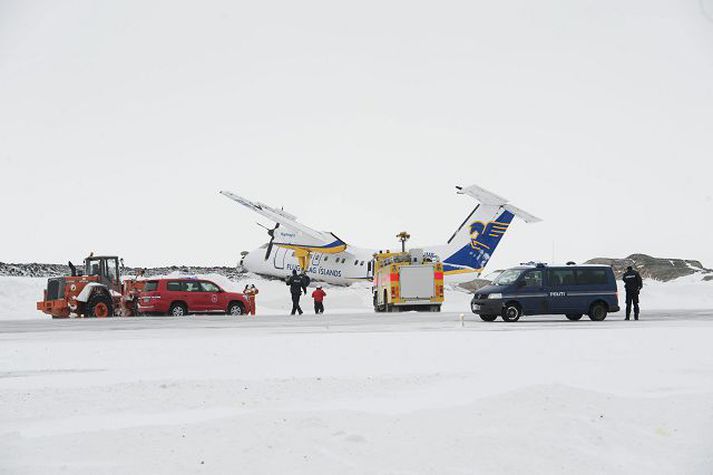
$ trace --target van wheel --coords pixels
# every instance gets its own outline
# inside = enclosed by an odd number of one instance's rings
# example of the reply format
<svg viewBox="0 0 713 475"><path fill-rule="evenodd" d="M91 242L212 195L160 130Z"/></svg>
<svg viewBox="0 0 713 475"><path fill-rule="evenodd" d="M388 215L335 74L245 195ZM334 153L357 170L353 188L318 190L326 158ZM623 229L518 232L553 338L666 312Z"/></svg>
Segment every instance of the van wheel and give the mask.
<svg viewBox="0 0 713 475"><path fill-rule="evenodd" d="M522 314L522 311L520 307L517 303L508 303L504 308L502 312L502 317L504 321L513 322L519 320Z"/></svg>
<svg viewBox="0 0 713 475"><path fill-rule="evenodd" d="M482 314L478 316L484 321L488 322L492 322L496 320L497 319L497 315L484 315Z"/></svg>
<svg viewBox="0 0 713 475"><path fill-rule="evenodd" d="M595 321L601 321L605 319L607 315L608 311L606 306L602 303L594 303L590 309L589 316L590 320Z"/></svg>
<svg viewBox="0 0 713 475"><path fill-rule="evenodd" d="M173 303L170 308L169 311L169 315L172 316L184 316L188 314L187 309L185 305L181 303Z"/></svg>
<svg viewBox="0 0 713 475"><path fill-rule="evenodd" d="M231 302L228 307L227 310L227 314L231 315L236 316L242 315L244 312L243 306L241 303L237 302Z"/></svg>
<svg viewBox="0 0 713 475"><path fill-rule="evenodd" d="M581 319L583 315L581 314L568 314L566 315L567 319L568 319L572 321L576 321Z"/></svg>

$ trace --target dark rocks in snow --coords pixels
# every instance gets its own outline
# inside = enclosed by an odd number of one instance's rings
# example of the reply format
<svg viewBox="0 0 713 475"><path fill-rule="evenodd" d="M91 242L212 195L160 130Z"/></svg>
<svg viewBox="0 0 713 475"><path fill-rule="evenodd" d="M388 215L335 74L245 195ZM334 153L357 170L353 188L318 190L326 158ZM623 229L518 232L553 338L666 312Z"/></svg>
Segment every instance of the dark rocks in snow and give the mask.
<svg viewBox="0 0 713 475"><path fill-rule="evenodd" d="M682 277L692 275L697 273L708 274L713 274L713 269L704 268L700 261L669 258L658 258L643 254L633 254L623 259L607 258L597 258L587 261L588 264L604 264L612 266L618 280L629 265L639 272L644 279L651 279L659 281L666 282ZM706 275L703 280L711 280L712 275Z"/></svg>
<svg viewBox="0 0 713 475"><path fill-rule="evenodd" d="M41 264L37 263L21 264L12 264L0 262L0 276L31 277L36 277L45 278L70 275L70 271L68 265L58 264ZM165 267L145 268L145 276L148 277L160 275L165 275L173 273L178 273L190 276L191 275L219 274L233 280L239 279L244 272L234 267L218 266L169 266ZM127 267L121 271L124 276L134 276L139 268L131 268Z"/></svg>
<svg viewBox="0 0 713 475"><path fill-rule="evenodd" d="M0 276L34 277L53 277L69 275L70 271L68 265L54 264L42 264L38 263L22 264L11 264L0 262Z"/></svg>
<svg viewBox="0 0 713 475"><path fill-rule="evenodd" d="M713 282L713 269L705 268L700 261L669 258L658 258L643 254L633 254L625 258L596 258L588 260L584 264L598 264L609 265L613 268L616 278L620 279L629 264L641 274L642 278L666 282L679 278L699 273L703 275L702 280ZM472 281L459 284L459 286L469 291L474 292L491 282L487 279L479 278Z"/></svg>

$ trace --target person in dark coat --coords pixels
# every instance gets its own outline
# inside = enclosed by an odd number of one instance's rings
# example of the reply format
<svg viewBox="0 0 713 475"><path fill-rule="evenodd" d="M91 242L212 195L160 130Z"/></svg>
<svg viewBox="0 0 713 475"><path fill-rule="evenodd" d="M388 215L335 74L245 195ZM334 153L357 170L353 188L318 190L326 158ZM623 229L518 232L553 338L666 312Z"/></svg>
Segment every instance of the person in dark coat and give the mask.
<svg viewBox="0 0 713 475"><path fill-rule="evenodd" d="M634 310L634 320L638 320L640 311L639 304L639 295L640 291L643 286L643 282L641 276L637 271L633 270L632 266L628 266L626 271L623 275L622 279L625 285L626 299L626 315L625 320L629 320L630 318L632 303Z"/></svg>
<svg viewBox="0 0 713 475"><path fill-rule="evenodd" d="M306 289L308 284L306 279L303 278L303 276L298 274L296 270L292 270L292 275L287 278L286 283L290 288L290 294L291 292L293 306L290 314L294 316L297 311L300 315L304 314L300 306L300 300L302 293L306 294L307 290Z"/></svg>

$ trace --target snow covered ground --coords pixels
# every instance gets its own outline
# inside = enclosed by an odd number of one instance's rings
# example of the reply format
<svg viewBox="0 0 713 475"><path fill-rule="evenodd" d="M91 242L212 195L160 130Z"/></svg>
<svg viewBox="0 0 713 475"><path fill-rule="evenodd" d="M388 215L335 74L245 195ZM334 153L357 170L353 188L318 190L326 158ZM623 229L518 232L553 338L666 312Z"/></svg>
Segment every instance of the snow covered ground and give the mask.
<svg viewBox="0 0 713 475"><path fill-rule="evenodd" d="M0 321L0 473L535 473L712 473L713 461L713 312L652 313L642 321L571 322L557 318L535 318L511 324L467 320L462 327L458 313L379 315L365 313L299 317L269 316L248 317L198 316L184 318Z"/></svg>
<svg viewBox="0 0 713 475"><path fill-rule="evenodd" d="M444 313L378 315L371 312L368 287L328 288L327 315L290 318L287 289L282 282L252 279L260 289L257 318L214 316L50 320L33 309L45 279L0 278L0 473L550 473L713 473L713 310L652 311L652 306L710 309L709 282L679 280L665 285L647 282L642 298L645 310L642 322L623 322L621 313L601 322L572 322L560 317L528 317L517 323L485 323L466 312L469 294L450 289ZM245 285L211 276L228 289Z"/></svg>
<svg viewBox="0 0 713 475"><path fill-rule="evenodd" d="M647 280L641 294L642 309L653 310L687 309L685 310L713 309L713 281L702 281L700 275L693 275L665 283ZM43 278L0 276L0 320L4 320L50 318L35 310L35 302L41 298L47 279ZM259 312L264 315L268 314L283 315L289 313L292 306L288 290L283 281L266 279L251 275L237 281L232 281L219 274L210 274L197 277L210 279L227 290L241 291L245 285L254 283L260 290L257 301ZM370 287L369 283L359 283L349 287L325 286L328 295L325 304L329 312L335 314L372 311ZM469 312L469 305L471 294L454 285L447 285L444 311ZM311 311L311 300L308 296L303 299L303 309ZM623 305L623 287L620 287L620 294Z"/></svg>
<svg viewBox="0 0 713 475"><path fill-rule="evenodd" d="M31 319L49 319L49 317L36 310L35 303L42 298L47 279L43 278L0 276L0 320ZM291 303L289 290L283 281L271 280L251 275L239 281L232 281L218 274L196 276L214 281L226 290L235 291L242 291L246 284L255 284L260 291L257 300L258 312L264 315L269 314L284 315L290 313ZM325 305L329 313L345 313L364 312L373 310L369 283L359 283L349 287L325 286L327 294ZM471 296L466 291L450 289L444 310L461 311L468 311ZM312 301L309 295L302 299L302 307L305 311L312 312Z"/></svg>

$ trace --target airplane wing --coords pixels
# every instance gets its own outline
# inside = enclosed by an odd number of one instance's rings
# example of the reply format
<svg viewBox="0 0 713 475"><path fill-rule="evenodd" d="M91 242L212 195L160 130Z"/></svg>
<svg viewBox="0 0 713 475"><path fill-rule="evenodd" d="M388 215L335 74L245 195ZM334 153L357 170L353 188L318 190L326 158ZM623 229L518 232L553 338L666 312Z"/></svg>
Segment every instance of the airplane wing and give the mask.
<svg viewBox="0 0 713 475"><path fill-rule="evenodd" d="M289 248L332 253L342 252L347 245L332 233L315 230L298 222L295 216L280 209L273 208L260 202L254 202L228 191L220 191L221 194L261 215L277 224L272 236L275 245Z"/></svg>

